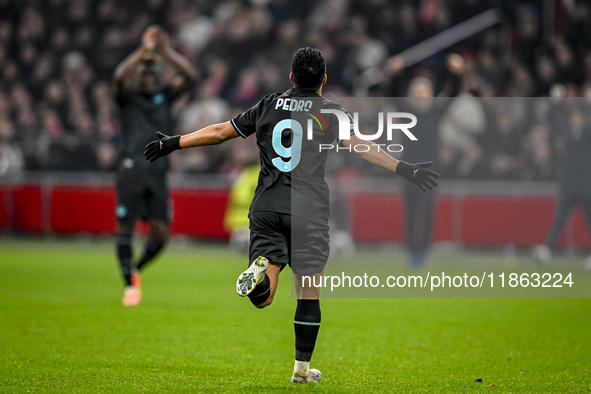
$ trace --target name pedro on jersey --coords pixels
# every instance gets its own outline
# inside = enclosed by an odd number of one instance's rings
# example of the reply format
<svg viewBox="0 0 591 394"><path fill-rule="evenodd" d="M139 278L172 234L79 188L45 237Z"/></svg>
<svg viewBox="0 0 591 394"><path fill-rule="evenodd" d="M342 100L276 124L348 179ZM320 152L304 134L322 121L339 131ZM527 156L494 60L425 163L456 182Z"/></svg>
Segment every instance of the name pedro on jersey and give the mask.
<svg viewBox="0 0 591 394"><path fill-rule="evenodd" d="M276 104L275 109L282 109L282 110L295 112L304 111L311 109L313 104L311 100L298 100L294 98L279 98Z"/></svg>

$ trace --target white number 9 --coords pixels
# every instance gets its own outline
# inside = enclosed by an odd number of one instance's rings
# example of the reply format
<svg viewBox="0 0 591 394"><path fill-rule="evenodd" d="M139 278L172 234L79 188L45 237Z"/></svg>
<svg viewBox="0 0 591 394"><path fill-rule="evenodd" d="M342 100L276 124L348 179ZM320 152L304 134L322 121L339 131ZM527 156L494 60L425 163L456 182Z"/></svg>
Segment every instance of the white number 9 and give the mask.
<svg viewBox="0 0 591 394"><path fill-rule="evenodd" d="M301 125L298 121L291 119L284 119L276 124L273 130L272 139L272 144L275 151L280 157L276 157L272 161L276 168L283 172L289 172L297 166L301 157L301 148L303 136L303 129ZM293 141L291 147L285 147L282 143L282 132L287 129L291 129L293 134ZM288 161L284 161L283 159L289 159Z"/></svg>

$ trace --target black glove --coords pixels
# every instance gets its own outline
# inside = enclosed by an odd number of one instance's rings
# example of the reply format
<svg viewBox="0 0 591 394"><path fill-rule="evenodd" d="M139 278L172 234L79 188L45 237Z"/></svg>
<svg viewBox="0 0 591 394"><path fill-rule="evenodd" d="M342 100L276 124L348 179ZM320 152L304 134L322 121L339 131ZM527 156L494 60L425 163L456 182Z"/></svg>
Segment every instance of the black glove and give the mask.
<svg viewBox="0 0 591 394"><path fill-rule="evenodd" d="M180 135L168 136L158 131L156 134L159 139L151 142L146 145L144 154L145 158L151 162L153 162L160 157L167 155L176 150L182 149L180 146Z"/></svg>
<svg viewBox="0 0 591 394"><path fill-rule="evenodd" d="M436 178L439 178L439 174L431 170L426 169L432 166L432 162L427 162L412 164L402 161L400 161L397 166L396 173L404 178L416 186L422 191L425 192L437 186Z"/></svg>

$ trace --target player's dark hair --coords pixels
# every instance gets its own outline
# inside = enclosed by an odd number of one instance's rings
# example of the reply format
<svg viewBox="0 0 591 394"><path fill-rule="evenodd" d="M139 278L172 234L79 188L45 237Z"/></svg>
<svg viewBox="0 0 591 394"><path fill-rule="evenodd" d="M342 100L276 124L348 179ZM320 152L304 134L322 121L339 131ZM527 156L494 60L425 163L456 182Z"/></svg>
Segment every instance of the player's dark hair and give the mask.
<svg viewBox="0 0 591 394"><path fill-rule="evenodd" d="M322 54L318 49L307 47L298 50L294 55L292 61L292 71L295 87L307 90L317 90L322 84L326 69L325 62Z"/></svg>

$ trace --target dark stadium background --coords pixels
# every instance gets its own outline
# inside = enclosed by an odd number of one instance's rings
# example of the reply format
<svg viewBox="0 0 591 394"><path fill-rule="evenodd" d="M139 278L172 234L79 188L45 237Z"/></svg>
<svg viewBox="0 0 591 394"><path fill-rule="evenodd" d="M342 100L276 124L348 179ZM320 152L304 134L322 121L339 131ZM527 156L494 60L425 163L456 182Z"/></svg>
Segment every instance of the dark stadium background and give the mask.
<svg viewBox="0 0 591 394"><path fill-rule="evenodd" d="M188 57L198 69L198 83L174 108L177 133L187 133L214 122L224 121L255 103L264 94L289 88L288 73L291 56L299 46L319 47L326 57L329 80L324 92L333 96L404 96L403 82L416 75L428 76L437 82L445 78L445 55L452 52L462 54L468 69L461 84L464 94L488 97L545 97L554 93L582 97L591 95L591 7L588 2L569 0L529 1L477 0L367 1L224 1L0 0L0 227L4 232L47 234L112 234L115 226L113 176L122 137L110 78L116 65L139 44L142 32L149 24L160 24L170 33L176 49ZM552 218L558 162L561 155L560 135L530 127L516 126L502 132L492 127L459 145L453 138L441 140L439 171L443 173L434 240L459 242L468 245L507 245L528 246L541 242ZM173 232L197 238L227 238L223 223L229 186L243 167L253 160L254 139L216 147L186 150L173 155L171 177L175 210ZM344 191L351 217L352 232L357 241L398 241L403 238L400 182L395 180L358 191L354 187ZM490 9L498 10L501 21L388 78L371 84L364 83L368 70L385 70L388 59L424 40ZM352 183L369 175L381 178L386 174L364 165L354 158L329 163L330 176ZM560 245L589 249L591 242L579 212L569 224Z"/></svg>

